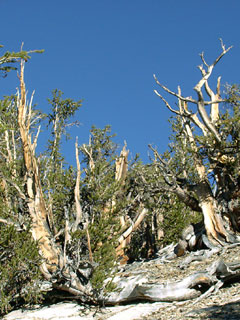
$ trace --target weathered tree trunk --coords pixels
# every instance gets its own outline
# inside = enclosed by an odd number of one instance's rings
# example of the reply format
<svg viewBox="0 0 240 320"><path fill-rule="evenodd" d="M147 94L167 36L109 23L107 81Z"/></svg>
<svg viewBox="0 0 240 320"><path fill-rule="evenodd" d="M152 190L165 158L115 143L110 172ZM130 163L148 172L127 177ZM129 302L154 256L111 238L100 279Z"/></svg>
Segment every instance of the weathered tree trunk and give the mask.
<svg viewBox="0 0 240 320"><path fill-rule="evenodd" d="M209 183L205 167L201 158L199 154L195 139L190 125L186 118L182 117L183 126L185 129L187 138L190 144L193 151L194 157L193 155L196 170L198 174L199 178L199 182L195 189L196 194L198 198L199 204L203 214L206 232L209 238L213 239L219 242L219 238L218 235L220 235L227 240L227 233L223 225L222 220L220 216L216 215L216 209L215 202ZM184 110L187 111L187 106L185 100L183 103L179 98L179 109L181 114L183 115ZM179 87L178 93L181 97L181 92Z"/></svg>
<svg viewBox="0 0 240 320"><path fill-rule="evenodd" d="M183 188L176 182L176 178L172 178L173 183L171 189L168 185L168 189L175 193L178 197L194 210L200 208L204 218L205 230L209 239L221 244L225 241L229 242L234 241L234 237L230 236L224 226L220 203L222 199L213 194L211 183L209 179L209 168L205 163L206 159L199 151L199 141L197 137L193 132L193 125L197 127L202 133L207 142L206 145L206 152L208 152L208 160L210 165L215 161L221 162L221 158L217 159L212 156L216 147L221 149L221 143L223 138L219 131L217 124L219 120L219 103L224 101L220 96L220 76L217 82L217 90L216 94L209 88L208 80L212 73L214 67L219 61L231 48L226 49L221 40L222 52L211 65L207 64L202 53L201 58L204 66L199 66L202 76L200 80L194 88L199 98L196 100L191 97L183 97L179 86L178 93L173 92L159 82L155 76L156 83L164 90L168 93L178 98L178 109L173 109L158 91L154 91L162 100L170 111L178 115L182 122L183 130L183 135L188 144L191 148L191 152L193 156L195 170L198 176L198 181L195 186L188 184L185 172L185 184ZM222 190L225 186L221 185L221 177L224 173L220 171L221 166L216 163L214 171L218 190ZM188 103L196 105L198 113L194 113L188 109ZM202 91L203 86L207 94L210 98L210 101L205 101ZM205 107L211 105L210 117ZM169 179L166 170L165 176L168 184ZM191 196L187 193L186 190L190 190ZM162 165L165 163L162 160Z"/></svg>
<svg viewBox="0 0 240 320"><path fill-rule="evenodd" d="M211 294L214 290L217 291L226 283L230 280L238 280L240 276L240 262L230 263L226 263L220 259L210 265L207 270L202 270L190 275L179 281L173 282L168 281L164 283L154 282L149 283L147 275L143 276L143 274L134 275L124 277L124 273L115 279L118 290L107 295L104 299L104 304L117 304L123 302L128 302L140 300L151 301L163 301L167 302L189 300L199 297L199 299L203 298ZM204 294L202 288L206 288Z"/></svg>
<svg viewBox="0 0 240 320"><path fill-rule="evenodd" d="M83 285L79 279L76 270L68 263L65 250L63 251L61 247L57 245L48 225L48 217L40 180L40 175L37 160L35 156L35 152L37 141L37 135L32 143L31 138L30 126L31 118L31 103L28 108L26 101L26 95L24 79L24 64L22 60L21 64L20 85L20 93L18 93L17 101L18 113L18 122L20 131L20 135L22 142L24 158L26 183L26 200L31 221L31 230L33 239L37 241L38 243L40 253L44 259L41 270L46 279L51 280L53 275L58 274L59 279L53 283L53 287L79 296L83 300L92 300L93 294L92 289L90 285ZM66 225L64 230L68 232L68 226ZM79 199L75 199L77 204ZM66 238L65 242L69 240ZM79 217L77 217L78 222Z"/></svg>
<svg viewBox="0 0 240 320"><path fill-rule="evenodd" d="M60 249L54 242L47 223L47 214L40 181L37 161L35 157L35 151L37 139L32 143L30 130L31 112L31 104L27 110L25 85L24 80L24 64L22 60L21 64L20 85L20 92L18 95L17 103L18 111L18 122L23 149L25 169L26 169L26 190L28 199L27 203L32 223L31 229L34 240L38 241L40 251L46 262L43 265L44 275L49 278L52 272L56 271L58 265L61 267L61 256Z"/></svg>
<svg viewBox="0 0 240 320"><path fill-rule="evenodd" d="M121 257L120 263L123 264L127 263L129 259L125 252L126 247L131 244L132 237L132 233L136 231L144 220L148 212L148 211L140 201L136 210L136 215L134 221L132 221L131 225L126 229L126 222L126 217L120 215L120 222L123 229L125 228L126 230L121 235L118 240L119 244L116 250L117 257ZM115 179L121 183L121 185L124 185L127 174L128 166L128 155L129 151L126 148L126 144L125 144L120 154L120 157L116 161ZM112 201L112 208L115 208L116 203L117 194ZM121 194L121 188L120 191ZM146 241L147 243L147 238Z"/></svg>

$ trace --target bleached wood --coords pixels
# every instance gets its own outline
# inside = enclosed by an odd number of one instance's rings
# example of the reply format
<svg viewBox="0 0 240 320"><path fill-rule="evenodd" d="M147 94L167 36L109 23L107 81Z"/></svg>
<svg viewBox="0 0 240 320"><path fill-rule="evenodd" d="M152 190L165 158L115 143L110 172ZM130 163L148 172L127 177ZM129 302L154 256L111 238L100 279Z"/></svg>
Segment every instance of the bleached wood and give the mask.
<svg viewBox="0 0 240 320"><path fill-rule="evenodd" d="M76 216L75 221L73 225L72 230L74 232L76 231L78 226L82 219L82 209L80 201L80 185L81 171L79 157L78 144L78 140L76 139L75 147L75 151L77 168L77 174L74 192L75 204L76 212Z"/></svg>
<svg viewBox="0 0 240 320"><path fill-rule="evenodd" d="M139 215L137 217L136 221L122 234L118 240L119 242L120 243L126 239L130 234L136 230L141 222L142 222L148 211L146 208L143 208Z"/></svg>
<svg viewBox="0 0 240 320"><path fill-rule="evenodd" d="M197 197L198 205L200 207L204 217L206 231L209 238L213 239L219 243L223 243L219 240L219 235L227 241L231 241L228 232L224 229L222 218L217 213L216 203L208 180L208 172L205 167L203 159L199 153L197 141L196 141L192 131L192 123L202 130L204 137L213 136L218 144L221 142L221 137L217 129L216 124L219 118L219 103L224 101L220 95L220 76L218 79L216 93L212 91L208 83L208 80L211 75L214 68L220 60L232 47L226 49L221 39L220 39L222 51L210 66L206 61L203 52L200 56L204 66L199 66L202 76L198 83L197 83L194 88L199 99L195 100L190 97L183 97L181 93L180 87L178 87L178 93L174 92L160 83L154 74L154 78L157 84L167 93L178 98L178 108L172 108L163 96L155 90L155 92L162 100L170 111L178 115L182 119L183 129L185 133L185 139L187 139L189 146L191 146L195 168L199 178L199 182L192 188ZM167 188L166 189L177 194L179 198L187 204L190 201L186 201L187 194L179 185L176 180L176 178L167 165L160 157L158 164L161 167ZM187 103L195 104L197 107L197 112L193 113L189 112ZM202 90L203 86L211 101L205 101ZM211 111L209 115L206 109L207 105L211 105ZM187 188L188 184L185 184L185 188Z"/></svg>
<svg viewBox="0 0 240 320"><path fill-rule="evenodd" d="M116 161L115 179L116 181L120 181L120 179L123 183L125 179L127 174L128 166L128 158L129 150L126 149L126 142L121 152L119 157Z"/></svg>
<svg viewBox="0 0 240 320"><path fill-rule="evenodd" d="M116 247L116 252L118 256L122 256L127 262L127 257L124 256L124 248L131 243L131 235L139 226L145 217L148 212L149 211L145 208L144 208L140 211L139 215L136 218L135 222L120 236L118 240L119 244L117 248Z"/></svg>
<svg viewBox="0 0 240 320"><path fill-rule="evenodd" d="M36 141L33 145L31 142L31 136L29 129L27 118L28 117L26 99L26 93L24 79L24 61L21 62L20 85L20 91L17 96L18 118L19 129L23 147L24 161L26 170L27 190L27 195L28 199L27 203L32 222L31 230L34 240L38 241L40 251L44 258L46 259L44 263L45 265L44 269L50 272L54 271L59 262L60 249L51 240L51 236L50 231L47 227L46 218L46 209L40 183L39 172L37 162L35 156Z"/></svg>
<svg viewBox="0 0 240 320"><path fill-rule="evenodd" d="M129 302L138 300L153 301L163 301L167 302L188 300L203 296L204 297L211 294L214 290L218 290L223 284L231 279L238 279L240 275L240 262L232 263L226 263L220 259L212 263L213 264L206 270L200 271L186 277L180 281L160 283L157 282L153 283L149 283L148 278L145 272L145 276L139 274L135 276L122 277L118 275L114 278L113 282L117 284L117 290L103 297L105 304L117 304L123 302ZM203 295L200 288L203 286L210 288Z"/></svg>

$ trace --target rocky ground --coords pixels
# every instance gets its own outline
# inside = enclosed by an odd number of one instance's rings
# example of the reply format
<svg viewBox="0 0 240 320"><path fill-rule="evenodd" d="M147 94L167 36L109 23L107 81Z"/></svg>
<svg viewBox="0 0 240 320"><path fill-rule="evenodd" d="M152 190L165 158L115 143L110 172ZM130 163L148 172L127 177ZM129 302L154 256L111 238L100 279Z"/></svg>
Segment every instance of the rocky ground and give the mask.
<svg viewBox="0 0 240 320"><path fill-rule="evenodd" d="M132 320L161 319L165 320L176 319L182 320L189 319L214 319L223 320L221 319L233 320L240 319L240 281L234 283L230 283L216 291L210 292L208 297L201 296L195 299L186 301L165 303L161 302L145 302L128 304L110 307L94 308L80 306L74 302L64 302L56 305L29 311L22 312L21 310L15 311L3 318L4 320L31 319L40 320L47 319L55 320L59 319L78 320L82 319L111 320ZM225 249L215 253L208 259L201 261L195 261L186 266L185 263L187 256L164 261L160 258L145 262L136 262L130 265L123 267L120 271L125 278L136 273L148 276L150 282L159 283L173 282L181 280L187 276L196 272L206 270L215 261L220 258L227 262L235 262L240 261L240 253L239 255L240 246Z"/></svg>
<svg viewBox="0 0 240 320"><path fill-rule="evenodd" d="M169 307L161 309L160 311L152 314L150 319L188 319L226 319L231 320L240 319L240 282L235 283L231 283L217 291L212 293L208 298L198 298L194 300L183 302L174 303ZM179 270L178 275L180 277L184 275L184 273L188 273L206 269L216 258L220 258L227 262L235 262L240 260L240 256L239 252L240 246L229 249L225 252L220 252L205 261L199 262L193 262L183 273ZM177 262L174 262L172 271L177 273Z"/></svg>

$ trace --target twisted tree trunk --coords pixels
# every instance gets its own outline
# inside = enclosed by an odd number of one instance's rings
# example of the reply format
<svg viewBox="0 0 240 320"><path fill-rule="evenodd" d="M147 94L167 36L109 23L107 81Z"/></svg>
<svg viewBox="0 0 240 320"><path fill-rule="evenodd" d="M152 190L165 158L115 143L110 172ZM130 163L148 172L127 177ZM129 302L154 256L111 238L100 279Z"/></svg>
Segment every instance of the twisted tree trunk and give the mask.
<svg viewBox="0 0 240 320"><path fill-rule="evenodd" d="M155 75L154 77L157 84L165 91L171 95L178 98L178 109L174 109L156 89L155 92L165 104L167 108L181 119L183 131L180 133L190 149L195 171L198 177L196 185L192 185L188 182L188 178L185 173L184 185L179 184L176 177L178 173L172 171L170 175L164 167L164 161L160 160L163 168L165 180L169 190L177 195L179 199L195 210L200 208L204 217L205 231L209 239L221 244L225 241L232 242L236 240L225 228L222 213L223 212L221 202L226 200L224 194L221 190L229 189L230 185L224 185L223 180L228 181L222 177L229 178L236 189L239 189L239 183L238 179L233 180L229 173L225 173L222 164L223 157L227 159L230 158L224 154L227 150L222 150L227 143L226 139L221 132L221 127L219 123L219 103L224 102L220 95L220 76L217 81L217 93L213 92L208 84L208 80L215 66L221 59L232 47L226 49L221 40L222 52L211 65L207 64L202 53L200 56L204 66L199 66L202 77L194 88L198 97L196 100L191 97L183 97L179 86L177 94L170 90L159 82ZM213 192L209 173L211 166L215 181L217 192ZM200 140L197 135L193 130L194 127L201 132L204 139ZM234 222L229 228L232 227L233 231L237 231L239 227L235 223L238 219L235 217ZM204 100L202 88L204 88L211 101ZM196 106L197 112L190 111L187 104L192 104ZM221 150L222 154L218 157L214 157L215 149ZM233 196L230 190L227 190L228 194L228 202ZM207 105L211 107L209 116L206 109ZM232 219L230 210L228 210L227 215ZM171 184L169 177L173 178ZM204 150L201 154L200 149ZM192 203L195 203L193 208Z"/></svg>
<svg viewBox="0 0 240 320"><path fill-rule="evenodd" d="M38 164L35 155L38 133L32 143L30 128L31 116L31 104L27 107L26 98L26 93L24 79L24 61L21 62L20 85L20 91L17 98L18 116L18 122L20 131L20 135L22 142L24 158L26 183L26 195L27 205L31 221L31 230L33 238L38 244L40 253L44 259L41 268L41 270L45 278L51 281L55 277L54 283L52 283L53 287L63 291L67 291L72 294L77 295L83 300L93 300L93 293L90 284L86 286L82 284L75 269L68 260L66 256L66 252L56 243L48 224L48 217L41 184Z"/></svg>

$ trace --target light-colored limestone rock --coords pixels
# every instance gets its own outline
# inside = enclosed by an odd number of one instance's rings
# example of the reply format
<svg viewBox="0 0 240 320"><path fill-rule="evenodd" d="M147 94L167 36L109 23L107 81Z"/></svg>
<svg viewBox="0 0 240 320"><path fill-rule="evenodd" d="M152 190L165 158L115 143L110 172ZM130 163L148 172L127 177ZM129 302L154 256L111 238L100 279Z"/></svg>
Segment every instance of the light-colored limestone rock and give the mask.
<svg viewBox="0 0 240 320"><path fill-rule="evenodd" d="M149 316L163 307L167 307L168 303L154 302L156 303L141 303L130 305L123 305L107 307L99 309L99 308L86 309L85 307L81 306L76 303L67 302L65 303L60 303L46 307L37 308L33 310L19 310L13 311L3 318L3 320L123 320L138 320L145 316Z"/></svg>
<svg viewBox="0 0 240 320"><path fill-rule="evenodd" d="M35 309L33 310L24 310L20 309L12 312L3 318L3 320L79 320L84 319L88 320L93 319L93 315L86 315L82 316L81 314L84 308L76 303L72 303L66 302L68 303L60 303L53 305Z"/></svg>

